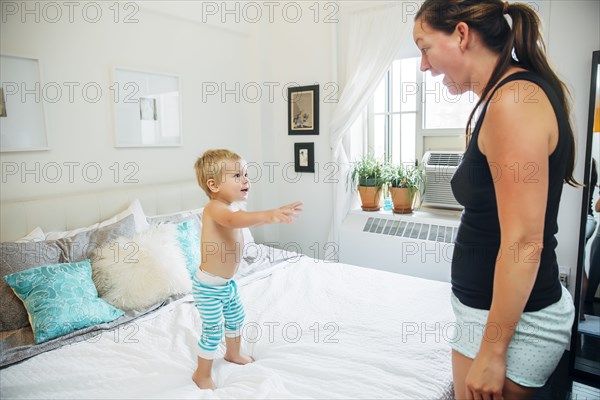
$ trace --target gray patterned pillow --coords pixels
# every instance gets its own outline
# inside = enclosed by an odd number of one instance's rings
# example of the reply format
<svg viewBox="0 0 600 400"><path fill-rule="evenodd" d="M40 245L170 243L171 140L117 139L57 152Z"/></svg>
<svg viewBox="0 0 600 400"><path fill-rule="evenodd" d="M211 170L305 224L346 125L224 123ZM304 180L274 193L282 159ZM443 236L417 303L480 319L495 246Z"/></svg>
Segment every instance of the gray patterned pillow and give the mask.
<svg viewBox="0 0 600 400"><path fill-rule="evenodd" d="M39 241L37 242L18 243L6 242L0 244L0 277L43 265L54 264L65 262L65 255L63 250L57 241ZM22 302L15 294L4 279L0 279L0 331L7 331L27 327L29 324L28 314Z"/></svg>
<svg viewBox="0 0 600 400"><path fill-rule="evenodd" d="M101 228L93 230L81 232L73 236L57 240L63 249L67 262L78 262L89 258L93 260L95 257L95 250L107 242L111 241L119 237L123 237L130 238L134 236L136 228L134 215L130 215L119 221Z"/></svg>

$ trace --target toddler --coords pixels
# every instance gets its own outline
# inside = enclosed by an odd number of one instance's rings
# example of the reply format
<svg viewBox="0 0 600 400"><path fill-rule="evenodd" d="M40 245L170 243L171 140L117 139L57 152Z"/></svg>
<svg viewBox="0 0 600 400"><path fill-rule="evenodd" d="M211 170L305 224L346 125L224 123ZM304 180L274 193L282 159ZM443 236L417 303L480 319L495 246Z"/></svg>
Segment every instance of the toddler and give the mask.
<svg viewBox="0 0 600 400"><path fill-rule="evenodd" d="M240 336L245 314L238 293L237 285L232 278L237 271L242 253L244 242L241 229L268 223L291 223L301 210L302 202L296 202L273 210L252 212L233 210L232 203L247 200L250 185L246 171L246 162L237 154L228 150L207 150L195 163L195 170L198 182L210 199L203 212L202 222L201 247L202 261L193 279L192 293L202 322L202 331L198 346L198 366L192 377L197 386L203 389L216 389L211 376L212 363L225 329L226 352L224 357L226 361L243 365L255 361L250 357L240 352Z"/></svg>

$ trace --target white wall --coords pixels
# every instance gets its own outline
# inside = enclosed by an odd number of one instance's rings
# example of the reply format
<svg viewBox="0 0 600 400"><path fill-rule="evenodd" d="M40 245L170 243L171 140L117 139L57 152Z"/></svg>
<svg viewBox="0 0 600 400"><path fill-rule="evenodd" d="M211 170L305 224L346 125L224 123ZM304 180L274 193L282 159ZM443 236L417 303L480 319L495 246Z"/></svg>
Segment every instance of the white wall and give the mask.
<svg viewBox="0 0 600 400"><path fill-rule="evenodd" d="M264 167L262 177L254 186L260 194L263 208L277 207L297 200L305 202L304 211L299 219L291 225L272 225L255 230L255 237L313 256L323 257L332 216L332 195L333 185L325 180L334 171L334 167L326 164L330 161L329 131L330 117L334 103L327 102L334 92L336 86L325 86L329 83L335 83L333 67L336 55L332 42L335 24L324 22L324 17L332 11L321 8L318 16L312 2L296 2L302 6L302 18L297 19L291 11L287 18L275 18L273 23L260 25L257 41L257 52L259 60L258 82L274 82L278 85L273 102L266 98L260 103L262 158ZM320 84L320 135L287 135L287 92L281 89L293 83L303 85ZM294 143L313 142L315 147L315 174L310 173L296 174L293 167L294 155ZM266 163L274 163L271 174Z"/></svg>
<svg viewBox="0 0 600 400"><path fill-rule="evenodd" d="M144 184L195 179L193 165L197 156L206 149L214 147L229 147L239 151L249 158L256 158L256 148L250 144L257 139L259 129L253 106L242 103L223 103L218 95L208 97L204 103L202 93L207 83L225 82L233 87L235 82L248 81L251 74L244 66L257 64L251 34L188 19L178 18L146 9L143 1L139 10L122 9L116 24L110 2L95 2L102 6L102 16L97 23L87 22L82 15L82 6L76 9L71 24L67 8L63 8L63 17L56 23L49 22L55 16L39 6L42 2L30 2L30 11L36 3L39 8L39 22L35 21L36 15L27 15L24 23L20 14L13 15L3 14L0 36L2 53L39 58L43 84L55 83L64 88L63 95L56 104L45 102L50 151L35 152L1 153L3 172L17 164L20 171L38 169L39 173L7 175L3 176L1 200L21 199L81 191L92 191L116 185L132 185L124 181L126 176ZM130 149L113 147L113 98L110 90L112 69L119 67L172 74L180 77L183 121L183 146L175 148L140 148ZM83 85L92 82L102 89L102 97L94 103L85 100L81 92ZM64 166L62 179L44 179L46 168L51 162ZM97 163L103 176L95 183L96 168L90 168L85 176L82 166ZM74 92L74 101L70 103L66 82L75 82L80 85ZM171 6L185 14L193 3L181 2ZM133 11L137 23L122 23L124 17ZM73 179L69 179L68 162L81 163L73 169ZM124 168L127 162L135 163L133 167Z"/></svg>

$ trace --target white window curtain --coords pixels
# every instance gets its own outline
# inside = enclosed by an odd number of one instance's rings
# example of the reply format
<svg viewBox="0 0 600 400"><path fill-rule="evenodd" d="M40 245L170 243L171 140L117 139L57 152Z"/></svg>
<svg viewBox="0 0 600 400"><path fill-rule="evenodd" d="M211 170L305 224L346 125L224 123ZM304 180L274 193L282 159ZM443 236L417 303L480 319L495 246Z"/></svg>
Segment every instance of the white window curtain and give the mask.
<svg viewBox="0 0 600 400"><path fill-rule="evenodd" d="M349 168L349 136L353 130L364 129L363 113L378 84L384 76L401 49L403 42L411 38L414 14L408 13L404 3L396 1L365 9L350 12L347 18L348 25L346 30L341 30L338 39L341 48L347 49L338 61L342 72L340 77L344 85L337 105L332 116L330 142L332 153L332 159L339 167L339 178L334 188L333 199L333 219L329 238L331 242L339 243L339 229L343 220L351 208L353 196L351 188L347 186L347 175Z"/></svg>

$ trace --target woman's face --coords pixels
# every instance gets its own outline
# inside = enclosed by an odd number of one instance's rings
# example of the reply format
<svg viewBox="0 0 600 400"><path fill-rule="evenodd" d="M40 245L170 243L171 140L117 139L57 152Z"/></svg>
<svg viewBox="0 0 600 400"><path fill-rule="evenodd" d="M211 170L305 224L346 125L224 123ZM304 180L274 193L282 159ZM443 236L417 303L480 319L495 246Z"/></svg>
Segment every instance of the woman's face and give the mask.
<svg viewBox="0 0 600 400"><path fill-rule="evenodd" d="M451 94L455 95L463 93L469 90L469 81L462 58L463 52L461 48L462 39L460 34L457 30L450 34L435 30L421 19L415 21L413 32L414 41L421 52L421 64L420 69L424 72L429 71L434 77L440 74L444 74L443 83L448 89Z"/></svg>

